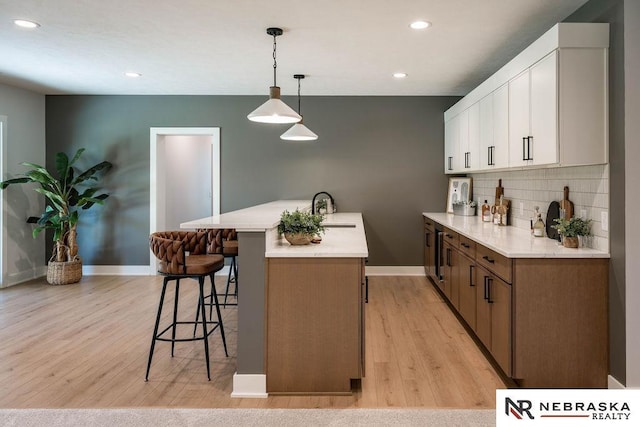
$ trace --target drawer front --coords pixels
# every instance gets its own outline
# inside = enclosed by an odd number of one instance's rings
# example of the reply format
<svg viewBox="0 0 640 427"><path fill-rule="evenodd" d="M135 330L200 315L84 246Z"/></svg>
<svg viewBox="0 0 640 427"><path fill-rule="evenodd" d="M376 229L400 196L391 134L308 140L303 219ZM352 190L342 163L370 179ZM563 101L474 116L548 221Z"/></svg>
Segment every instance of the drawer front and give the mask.
<svg viewBox="0 0 640 427"><path fill-rule="evenodd" d="M512 283L512 260L499 254L496 252L477 243L476 248L476 261L500 277L508 283Z"/></svg>
<svg viewBox="0 0 640 427"><path fill-rule="evenodd" d="M443 232L443 236L444 242L446 242L452 245L453 247L458 248L459 244L459 234L456 232L444 227Z"/></svg>
<svg viewBox="0 0 640 427"><path fill-rule="evenodd" d="M431 219L424 217L424 225L425 229L429 230L433 232L435 231L435 222Z"/></svg>
<svg viewBox="0 0 640 427"><path fill-rule="evenodd" d="M476 249L476 242L464 236L460 235L459 238L459 247L460 251L466 254L470 257L475 259Z"/></svg>

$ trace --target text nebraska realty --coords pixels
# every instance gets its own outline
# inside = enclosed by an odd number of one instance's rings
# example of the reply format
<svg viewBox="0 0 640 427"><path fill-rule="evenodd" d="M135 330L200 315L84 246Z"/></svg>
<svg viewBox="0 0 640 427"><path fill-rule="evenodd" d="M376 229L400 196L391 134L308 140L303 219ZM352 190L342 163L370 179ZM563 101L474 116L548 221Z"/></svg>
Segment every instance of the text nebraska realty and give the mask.
<svg viewBox="0 0 640 427"><path fill-rule="evenodd" d="M582 415L582 417L588 417L595 420L628 420L631 414L630 408L628 402L539 402L538 412L544 413L540 417L546 417L563 416L561 415L555 415L559 412L583 412L592 413L589 415ZM531 419L534 419L531 410L533 406L532 402L528 400L518 400L515 402L507 397L505 402L506 414L509 415L510 409L513 410L512 415L520 414L520 418L526 415Z"/></svg>

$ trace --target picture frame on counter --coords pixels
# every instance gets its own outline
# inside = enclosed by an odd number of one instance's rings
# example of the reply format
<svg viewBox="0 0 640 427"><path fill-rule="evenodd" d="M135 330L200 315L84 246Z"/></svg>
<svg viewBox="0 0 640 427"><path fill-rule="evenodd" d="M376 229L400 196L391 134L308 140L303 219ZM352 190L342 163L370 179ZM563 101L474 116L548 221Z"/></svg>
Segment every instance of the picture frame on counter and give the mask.
<svg viewBox="0 0 640 427"><path fill-rule="evenodd" d="M454 202L462 202L469 203L472 199L472 178L464 177L450 177L446 205L446 213L453 213L453 206Z"/></svg>

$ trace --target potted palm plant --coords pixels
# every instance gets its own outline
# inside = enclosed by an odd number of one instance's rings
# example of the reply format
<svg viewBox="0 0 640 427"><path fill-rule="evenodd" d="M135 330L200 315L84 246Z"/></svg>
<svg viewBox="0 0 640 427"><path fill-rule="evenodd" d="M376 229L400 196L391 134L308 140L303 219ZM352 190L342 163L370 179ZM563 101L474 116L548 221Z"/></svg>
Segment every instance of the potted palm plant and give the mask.
<svg viewBox="0 0 640 427"><path fill-rule="evenodd" d="M95 204L103 204L108 194L96 194L101 190L91 184L98 181L98 176L108 171L113 166L109 161L103 161L83 171L76 170L74 164L81 156L85 149L81 147L70 160L65 153L56 153L55 166L56 171L55 176L44 167L33 163L25 162L20 164L30 169L18 177L0 182L0 189L4 189L13 184L34 183L40 186L34 190L45 196L48 202L44 211L39 218L33 218L36 225L33 231L34 238L42 231L48 229L52 230L54 244L53 253L48 263L47 278L48 282L55 285L77 283L82 278L82 263L78 254L77 235L77 227L80 210L90 209Z"/></svg>
<svg viewBox="0 0 640 427"><path fill-rule="evenodd" d="M324 232L324 227L322 226L323 216L319 214L313 214L296 209L294 212L284 211L281 215L281 219L278 225L278 232L281 236L283 233L285 238L291 245L302 245L309 244L319 233Z"/></svg>

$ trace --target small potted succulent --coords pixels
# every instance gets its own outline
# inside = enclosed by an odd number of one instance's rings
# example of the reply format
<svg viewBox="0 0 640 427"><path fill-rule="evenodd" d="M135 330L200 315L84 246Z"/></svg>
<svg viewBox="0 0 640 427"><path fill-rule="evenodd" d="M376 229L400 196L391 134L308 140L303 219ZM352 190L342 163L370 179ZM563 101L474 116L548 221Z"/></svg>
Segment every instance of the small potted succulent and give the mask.
<svg viewBox="0 0 640 427"><path fill-rule="evenodd" d="M578 236L587 236L591 235L591 219L584 219L577 217L573 217L568 220L564 218L553 219L557 224L553 226L563 238L563 245L568 248L578 248L579 244Z"/></svg>
<svg viewBox="0 0 640 427"><path fill-rule="evenodd" d="M281 214L281 219L278 225L278 233L284 236L287 241L293 245L305 245L310 243L320 233L324 232L324 227L322 226L323 216L319 214L313 214L296 209L293 213L286 210Z"/></svg>

